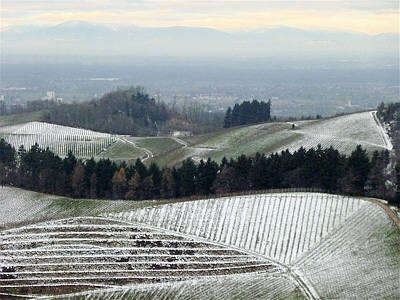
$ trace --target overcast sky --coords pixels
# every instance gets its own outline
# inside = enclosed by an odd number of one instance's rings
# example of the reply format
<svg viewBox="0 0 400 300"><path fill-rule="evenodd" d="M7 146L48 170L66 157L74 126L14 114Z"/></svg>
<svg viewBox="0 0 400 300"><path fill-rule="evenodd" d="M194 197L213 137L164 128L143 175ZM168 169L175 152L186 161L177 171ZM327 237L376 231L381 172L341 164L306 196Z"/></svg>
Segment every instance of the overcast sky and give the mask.
<svg viewBox="0 0 400 300"><path fill-rule="evenodd" d="M17 25L40 25L57 24L67 21L77 20L118 25L157 26L195 26L208 27L226 30L241 30L281 26L287 26L308 29L325 29L347 31L357 31L372 34L377 34L385 32L399 32L399 6L398 1L386 0L355 0L351 1L321 0L309 1L255 0L251 1L229 0L1 0L1 29Z"/></svg>

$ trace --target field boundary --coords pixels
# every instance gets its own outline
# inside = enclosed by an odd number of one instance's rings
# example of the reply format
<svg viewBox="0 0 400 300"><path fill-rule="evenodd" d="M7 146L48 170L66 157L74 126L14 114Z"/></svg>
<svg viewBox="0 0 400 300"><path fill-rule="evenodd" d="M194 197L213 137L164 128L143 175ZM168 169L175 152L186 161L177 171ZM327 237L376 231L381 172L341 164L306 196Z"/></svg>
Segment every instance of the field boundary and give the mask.
<svg viewBox="0 0 400 300"><path fill-rule="evenodd" d="M378 130L388 150L391 151L393 150L393 145L390 138L387 134L382 124L377 116L377 112L376 111L372 111L370 112L372 117L376 123Z"/></svg>
<svg viewBox="0 0 400 300"><path fill-rule="evenodd" d="M400 219L387 204L383 203L381 200L374 198L361 198L364 200L375 204L379 206L384 210L395 226L396 228L400 230Z"/></svg>

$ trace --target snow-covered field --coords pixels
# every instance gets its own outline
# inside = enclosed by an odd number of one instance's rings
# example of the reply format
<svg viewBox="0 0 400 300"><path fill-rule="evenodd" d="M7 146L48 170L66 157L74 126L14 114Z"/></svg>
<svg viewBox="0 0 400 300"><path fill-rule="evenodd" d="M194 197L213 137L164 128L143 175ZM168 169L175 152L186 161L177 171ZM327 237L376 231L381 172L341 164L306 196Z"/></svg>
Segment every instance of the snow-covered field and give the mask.
<svg viewBox="0 0 400 300"><path fill-rule="evenodd" d="M399 249L400 233L382 208L373 203L361 199L314 193L286 193L284 194L271 194L204 200L164 205L156 208L147 208L140 210L109 215L123 220L143 223L220 243L232 247L269 259L289 268L294 275L299 277L310 290L314 297L342 299L375 297L380 294L388 298L397 298L399 292L396 280L400 275L400 254Z"/></svg>
<svg viewBox="0 0 400 300"><path fill-rule="evenodd" d="M155 203L160 204L164 202L144 201L137 202L131 201L105 200L91 199L75 199L38 193L21 189L9 187L0 187L0 229L30 223L40 222L39 221L86 215L94 216L105 212L118 211L129 209L141 208Z"/></svg>
<svg viewBox="0 0 400 300"><path fill-rule="evenodd" d="M113 135L82 129L51 124L42 122L31 122L12 126L0 127L0 137L3 138L17 149L19 146L24 145L25 149L28 149L37 142L41 148L48 148L59 155L64 157L70 149L77 157L86 158L94 157L102 152L112 144L116 142L117 138Z"/></svg>
<svg viewBox="0 0 400 300"><path fill-rule="evenodd" d="M277 122L254 125L249 126L237 127L201 136L194 136L186 139L191 146L188 150L197 148L210 149L197 156L204 159L210 157L216 160L220 160L224 157L237 157L242 154L252 155L258 152L269 154L282 151L288 149L292 152L297 150L301 147L308 149L313 147L316 148L320 143L323 148L328 148L332 146L344 154L349 154L360 144L371 153L376 150L393 149L392 145L388 136L375 116L375 112L362 112L320 120L294 122L296 123L296 129L292 129L292 123L281 123Z"/></svg>
<svg viewBox="0 0 400 300"><path fill-rule="evenodd" d="M128 210L118 213L104 213L98 217L80 217L51 221L0 231L0 282L0 294L32 294L39 295L62 294L61 298L86 299L150 299L219 299L223 298L314 299L318 298L331 299L395 299L399 297L398 280L400 273L400 232L382 208L374 203L362 199L317 193L275 193L180 202Z"/></svg>
<svg viewBox="0 0 400 300"><path fill-rule="evenodd" d="M265 278L285 278L286 271L277 264L265 259L251 255L242 251L207 241L195 239L160 229L155 229L139 224L121 222L108 219L83 217L50 222L8 230L0 233L0 262L3 272L0 273L0 287L3 292L12 294L27 290L33 294L42 294L42 290L50 290L54 293L65 293L72 285L76 291L101 286L111 288L117 286L145 284L189 280L237 274L262 273ZM293 289L297 286L293 283L289 287Z"/></svg>
<svg viewBox="0 0 400 300"><path fill-rule="evenodd" d="M315 149L319 143L324 148L328 148L332 146L341 152L348 154L352 152L358 144L362 145L364 149L372 150L383 150L385 149L392 150L393 147L388 136L375 117L375 112L363 112L322 120L322 121L306 123L299 126L295 132L302 135L302 138L294 141L282 147L279 150L289 149L289 151L293 151L297 150L302 146L307 149L314 147Z"/></svg>
<svg viewBox="0 0 400 300"><path fill-rule="evenodd" d="M282 194L265 194L212 199L163 205L156 208L147 208L140 210L115 214L110 216L130 222L139 222L182 233L203 238L253 252L270 258L281 263L290 264L303 254L313 248L326 236L345 221L362 206L372 204L358 199L333 195L313 193L286 193Z"/></svg>

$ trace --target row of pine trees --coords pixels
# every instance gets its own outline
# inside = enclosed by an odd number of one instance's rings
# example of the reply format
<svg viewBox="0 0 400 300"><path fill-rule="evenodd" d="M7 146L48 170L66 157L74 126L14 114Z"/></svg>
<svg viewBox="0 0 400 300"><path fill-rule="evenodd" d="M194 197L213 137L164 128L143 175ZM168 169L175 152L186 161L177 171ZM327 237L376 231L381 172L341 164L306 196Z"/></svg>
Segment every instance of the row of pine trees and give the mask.
<svg viewBox="0 0 400 300"><path fill-rule="evenodd" d="M389 151L375 151L371 159L360 145L348 156L343 155L333 148L323 149L319 146L315 149L306 150L301 148L293 153L286 151L268 156L258 153L254 156L242 155L235 159L223 159L220 164L210 159L196 164L190 159L186 160L178 167L160 169L154 162L149 166L144 165L139 159L133 164L118 164L108 159L80 161L71 152L63 159L48 150L41 149L37 144L26 150L21 146L17 151L2 139L0 145L0 181L2 185L6 184L41 192L79 198L108 198L132 200L189 197L196 195L222 194L254 190L289 188L316 188L343 194L364 195L395 200L396 196L387 187L386 167L389 162ZM400 181L400 163L396 167L398 183ZM397 196L397 202L400 197L400 192Z"/></svg>
<svg viewBox="0 0 400 300"><path fill-rule="evenodd" d="M251 101L245 101L240 104L235 104L233 108L229 107L226 112L224 120L224 128L228 128L236 126L244 125L249 124L253 124L270 121L271 117L271 99L267 102L255 100Z"/></svg>

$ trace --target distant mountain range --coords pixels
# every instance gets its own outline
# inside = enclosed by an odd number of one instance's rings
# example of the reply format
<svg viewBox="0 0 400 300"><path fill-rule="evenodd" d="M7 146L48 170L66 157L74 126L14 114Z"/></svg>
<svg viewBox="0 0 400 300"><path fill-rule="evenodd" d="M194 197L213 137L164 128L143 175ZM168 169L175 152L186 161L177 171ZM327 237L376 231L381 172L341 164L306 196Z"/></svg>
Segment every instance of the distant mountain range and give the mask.
<svg viewBox="0 0 400 300"><path fill-rule="evenodd" d="M138 27L115 27L78 21L60 23L55 26L33 26L13 27L1 32L2 50L5 56L12 55L33 56L37 55L70 56L116 56L199 57L221 57L242 58L251 57L301 59L348 59L373 60L379 58L387 58L396 60L398 53L399 35L392 33L373 35L351 32L305 30L285 27L271 28L237 32L225 32L209 28L185 27L166 27L162 28Z"/></svg>

